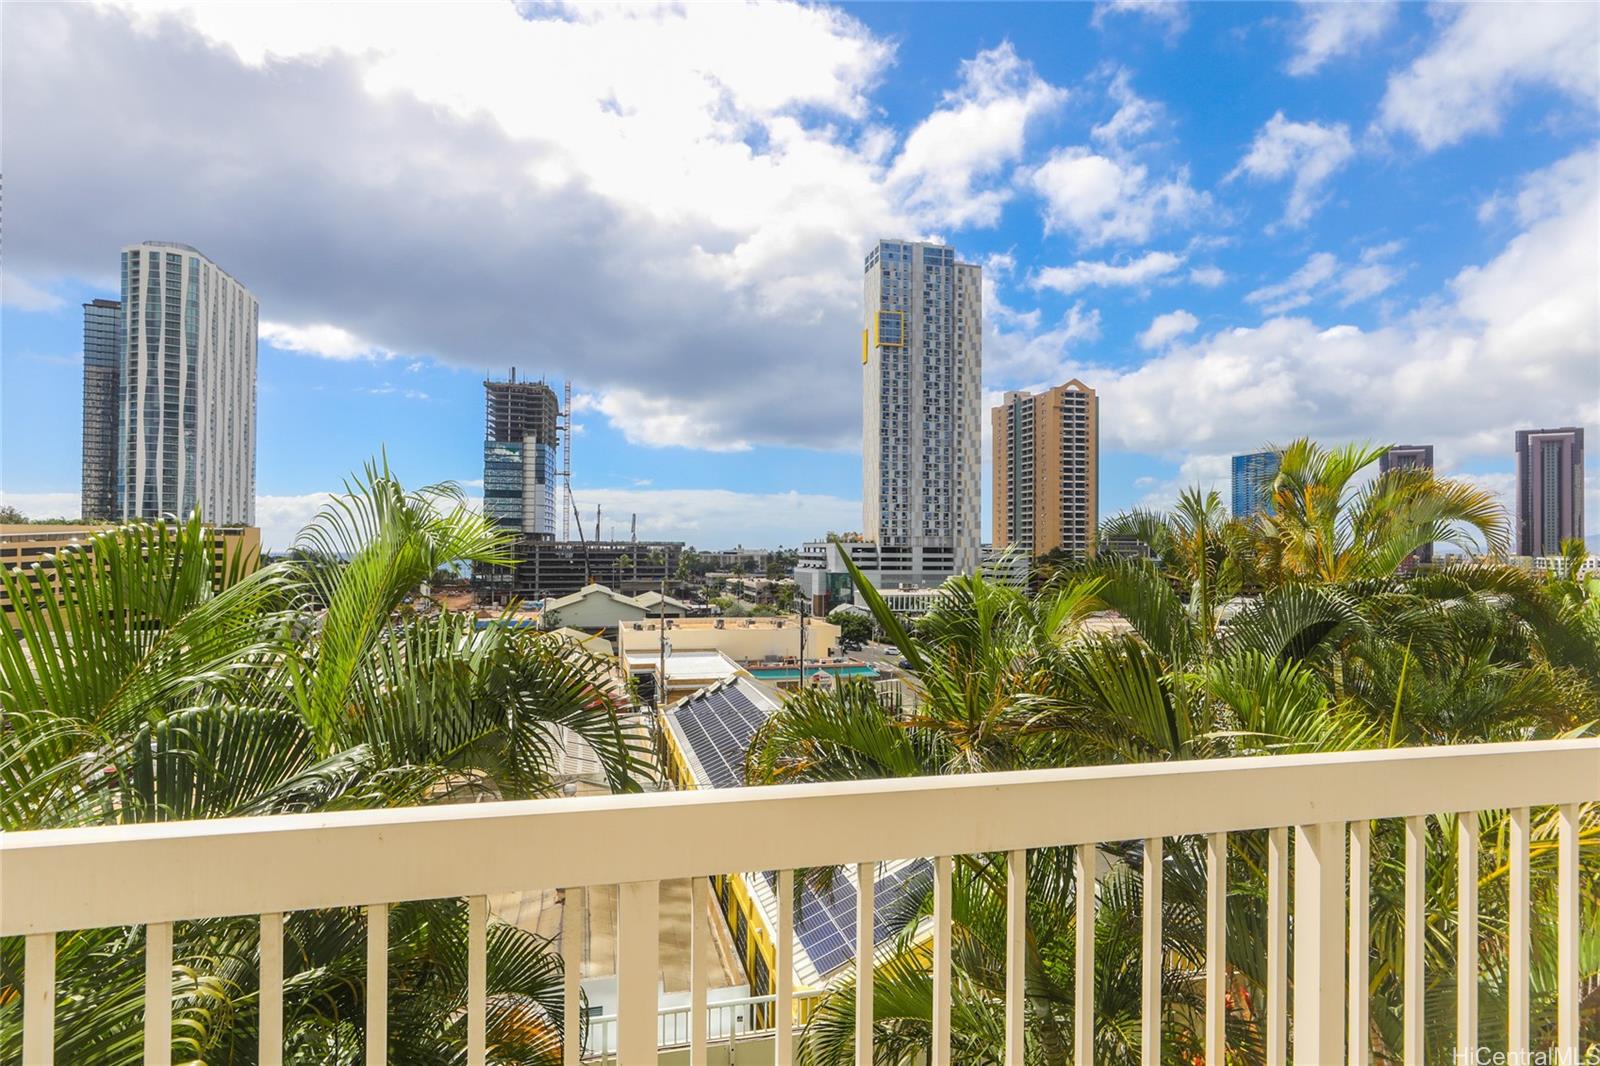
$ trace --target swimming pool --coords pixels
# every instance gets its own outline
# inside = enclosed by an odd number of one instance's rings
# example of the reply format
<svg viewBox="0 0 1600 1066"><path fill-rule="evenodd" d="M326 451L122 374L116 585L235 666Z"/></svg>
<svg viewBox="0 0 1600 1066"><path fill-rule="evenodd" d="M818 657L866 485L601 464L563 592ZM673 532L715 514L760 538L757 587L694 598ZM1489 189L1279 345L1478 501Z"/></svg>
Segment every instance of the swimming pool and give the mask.
<svg viewBox="0 0 1600 1066"><path fill-rule="evenodd" d="M823 665L807 667L807 676L814 676L817 671L823 671L835 677L850 677L873 678L879 676L876 667L864 664L850 664L848 665ZM753 667L748 668L750 673L758 679L772 681L798 680L801 672L795 667Z"/></svg>

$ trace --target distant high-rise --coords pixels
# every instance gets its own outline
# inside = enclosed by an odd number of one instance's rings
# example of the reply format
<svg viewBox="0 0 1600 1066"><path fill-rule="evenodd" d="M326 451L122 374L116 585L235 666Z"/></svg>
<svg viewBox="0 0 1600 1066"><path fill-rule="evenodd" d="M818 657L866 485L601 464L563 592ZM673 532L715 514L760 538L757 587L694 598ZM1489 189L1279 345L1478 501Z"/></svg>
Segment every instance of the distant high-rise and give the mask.
<svg viewBox="0 0 1600 1066"><path fill-rule="evenodd" d="M1519 430L1515 435L1517 466L1517 541L1519 555L1539 557L1558 554L1562 541L1571 538L1583 539L1584 491L1583 453L1584 431L1579 427L1562 427L1551 429Z"/></svg>
<svg viewBox="0 0 1600 1066"><path fill-rule="evenodd" d="M145 242L122 249L122 328L118 353L118 447L116 485L118 517L155 519L167 513L184 518L197 506L208 523L254 525L258 303L246 288L191 246L166 242Z"/></svg>
<svg viewBox="0 0 1600 1066"><path fill-rule="evenodd" d="M1434 467L1433 445L1393 445L1379 459L1380 475L1392 470L1413 469L1432 471ZM1402 565L1406 568L1422 563L1430 563L1433 558L1433 545L1430 543L1411 553Z"/></svg>
<svg viewBox="0 0 1600 1066"><path fill-rule="evenodd" d="M1394 469L1425 469L1431 471L1434 467L1433 445L1393 445L1379 459L1380 474Z"/></svg>
<svg viewBox="0 0 1600 1066"><path fill-rule="evenodd" d="M938 244L885 240L878 243L865 259L863 333L863 515L865 539L876 542L884 583L937 581L953 573L976 571L981 561L981 364L982 328L981 267L955 261L953 249Z"/></svg>
<svg viewBox="0 0 1600 1066"><path fill-rule="evenodd" d="M1278 472L1282 453L1275 451L1263 451L1233 456L1231 478L1231 509L1234 517L1246 517L1261 512L1272 513L1273 507L1270 495L1271 486Z"/></svg>
<svg viewBox="0 0 1600 1066"><path fill-rule="evenodd" d="M542 381L517 381L514 369L508 382L485 380L486 432L484 447L484 512L486 517L528 539L553 540L555 536L558 429L561 410L555 392Z"/></svg>
<svg viewBox="0 0 1600 1066"><path fill-rule="evenodd" d="M1036 558L1060 547L1079 558L1094 554L1098 515L1098 406L1096 393L1076 378L1065 384L1041 393L1009 392L991 414L993 437L993 546L998 549L1011 547Z"/></svg>
<svg viewBox="0 0 1600 1066"><path fill-rule="evenodd" d="M121 325L121 303L115 300L95 299L83 305L83 383L81 515L85 521L103 521L117 516L118 383L118 350Z"/></svg>

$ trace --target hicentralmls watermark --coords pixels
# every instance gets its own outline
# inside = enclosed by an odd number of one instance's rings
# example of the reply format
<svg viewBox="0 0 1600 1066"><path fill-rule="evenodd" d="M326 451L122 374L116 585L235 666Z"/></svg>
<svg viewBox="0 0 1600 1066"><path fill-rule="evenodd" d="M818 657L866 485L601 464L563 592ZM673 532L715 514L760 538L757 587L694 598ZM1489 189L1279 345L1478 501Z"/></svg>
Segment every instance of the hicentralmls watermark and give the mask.
<svg viewBox="0 0 1600 1066"><path fill-rule="evenodd" d="M1474 1051L1453 1050L1451 1060L1453 1066L1600 1066L1600 1045L1591 1045L1586 1050L1578 1052L1555 1049L1540 1049L1528 1051L1508 1051L1479 1048Z"/></svg>

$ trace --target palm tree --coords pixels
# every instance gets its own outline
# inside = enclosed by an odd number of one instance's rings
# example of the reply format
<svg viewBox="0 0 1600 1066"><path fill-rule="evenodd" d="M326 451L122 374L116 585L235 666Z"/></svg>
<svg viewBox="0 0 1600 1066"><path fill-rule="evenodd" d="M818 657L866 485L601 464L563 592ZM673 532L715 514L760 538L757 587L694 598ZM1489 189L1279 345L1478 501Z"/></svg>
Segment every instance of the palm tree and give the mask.
<svg viewBox="0 0 1600 1066"><path fill-rule="evenodd" d="M0 640L0 828L11 830L368 807L550 794L563 745L576 735L593 747L613 790L634 790L641 775L643 741L622 729L604 665L539 634L442 613L395 625L399 602L443 564L503 561L504 539L448 485L406 492L384 464L372 464L300 536L295 560L252 569L251 560L232 560L218 589L212 585L211 538L196 515L183 524L136 524L95 535L86 550L66 550L53 560L61 608L43 570L0 574L17 610ZM291 914L285 927L291 1014L285 1021L291 1053L308 1062L355 1062L360 1056L364 972L362 918L352 910ZM460 903L399 904L391 913L393 1053L400 1062L450 1061L459 1042L465 974ZM58 1052L65 1061L138 1062L140 1051L143 929L84 931L62 938L58 959ZM196 1058L253 1061L256 923L220 920L179 924L173 980L176 1041ZM561 1013L559 965L544 940L518 928L494 923L489 936L490 1036L499 1062L559 1062ZM0 1047L19 1040L22 944L0 943Z"/></svg>
<svg viewBox="0 0 1600 1066"><path fill-rule="evenodd" d="M1257 581L1260 541L1251 528L1227 518L1215 493L1185 492L1173 514L1135 513L1107 525L1150 546L1155 560L1099 559L1061 566L1034 597L975 578L952 578L940 605L910 634L851 563L853 581L884 632L910 663L919 699L909 715L885 708L862 683L792 694L751 745L746 770L751 783L831 780L1559 735L1594 720L1599 675L1575 649L1586 630L1547 591L1498 567L1454 566L1408 580L1395 574L1397 562L1417 546L1420 523L1396 520L1387 547L1375 533L1334 540L1331 558L1346 576L1337 583L1318 570L1289 580L1275 555L1260 595L1229 604ZM1237 834L1229 843L1230 1044L1245 1061L1258 1061L1262 1040L1255 1011L1265 980L1265 834ZM1163 907L1171 1007L1163 1025L1175 1054L1191 1044L1199 1020L1188 1003L1203 939L1204 866L1195 841L1172 841L1167 851ZM1403 850L1392 826L1374 832L1373 900L1374 1045L1383 1057L1399 1044ZM1029 857L1029 1061L1058 1062L1062 1023L1047 1006L1058 996L1046 945L1065 912L1032 905L1036 878L1069 884L1064 856L1051 848ZM927 947L907 937L875 991L875 1012L887 1062L911 1061L927 1039ZM1003 984L981 956L957 952L957 1042L970 1050L995 1047ZM847 980L834 989L805 1034L811 1062L843 1062L848 1055L854 990ZM1135 923L1115 910L1115 886L1137 879L1138 845L1102 845L1101 936L1128 938ZM1137 1030L1119 1024L1115 976L1097 954L1097 997L1106 1007L1096 1061L1137 1061ZM1003 907L1003 877L992 877L996 857L968 856L957 866L976 907ZM1431 974L1450 973L1446 928L1453 900L1430 903ZM1441 868L1435 887L1447 884L1453 828L1441 824L1428 860ZM1081 622L1099 607L1114 608L1127 631L1091 636ZM1483 876L1486 929L1504 872L1498 865ZM1600 816L1586 809L1581 838L1600 841ZM1385 560L1380 577L1364 577L1353 544L1366 560ZM1362 504L1356 526L1373 531L1378 504ZM1503 814L1484 814L1485 839L1500 831ZM1600 969L1599 941L1586 951L1585 973ZM1449 1027L1436 1024L1429 1041L1446 1048ZM1000 958L1004 939L989 939L986 948ZM1589 911L1600 915L1600 894L1590 893Z"/></svg>
<svg viewBox="0 0 1600 1066"><path fill-rule="evenodd" d="M1389 577L1411 553L1438 541L1472 554L1482 546L1492 554L1504 554L1510 532L1503 508L1492 494L1463 481L1436 478L1428 468L1393 468L1362 484L1362 472L1382 458L1388 448L1353 445L1328 450L1302 437L1280 450L1280 466L1268 493L1267 505L1255 518L1255 540L1262 570L1272 581L1315 580L1332 583Z"/></svg>

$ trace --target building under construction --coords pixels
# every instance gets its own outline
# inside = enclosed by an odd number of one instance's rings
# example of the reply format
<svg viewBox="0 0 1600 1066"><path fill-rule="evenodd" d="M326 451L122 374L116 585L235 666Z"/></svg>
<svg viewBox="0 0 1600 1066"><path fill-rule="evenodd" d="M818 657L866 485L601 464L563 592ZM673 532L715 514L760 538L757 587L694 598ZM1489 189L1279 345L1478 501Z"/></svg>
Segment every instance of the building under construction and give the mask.
<svg viewBox="0 0 1600 1066"><path fill-rule="evenodd" d="M555 540L557 518L565 504L556 485L568 472L557 458L566 416L553 389L542 381L517 381L514 368L508 381L485 380L486 428L484 447L484 514L502 527L534 540Z"/></svg>

